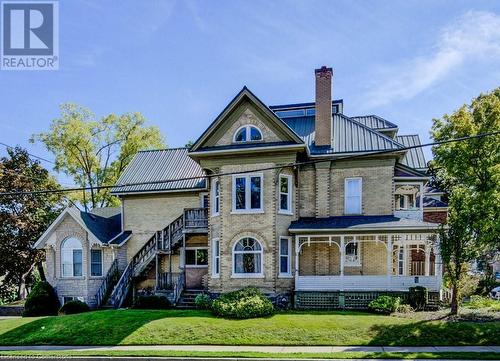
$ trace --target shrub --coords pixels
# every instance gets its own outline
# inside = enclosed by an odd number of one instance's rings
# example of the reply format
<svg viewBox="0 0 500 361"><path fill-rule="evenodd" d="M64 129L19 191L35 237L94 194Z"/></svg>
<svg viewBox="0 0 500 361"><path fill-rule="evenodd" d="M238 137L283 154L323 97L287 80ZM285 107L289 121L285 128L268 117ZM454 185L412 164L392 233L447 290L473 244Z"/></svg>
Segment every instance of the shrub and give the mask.
<svg viewBox="0 0 500 361"><path fill-rule="evenodd" d="M77 300L73 300L65 303L59 310L59 314L62 315L66 315L82 313L90 311L90 310L89 306L85 303Z"/></svg>
<svg viewBox="0 0 500 361"><path fill-rule="evenodd" d="M139 309L162 309L169 308L171 305L170 301L165 297L161 296L156 296L153 295L149 296L139 296L135 298L132 308Z"/></svg>
<svg viewBox="0 0 500 361"><path fill-rule="evenodd" d="M414 309L408 304L401 304L397 306L396 312L401 313L410 313L414 312Z"/></svg>
<svg viewBox="0 0 500 361"><path fill-rule="evenodd" d="M375 312L379 313L388 314L395 312L401 304L401 299L398 297L394 297L390 296L382 295L373 300L369 303L368 307Z"/></svg>
<svg viewBox="0 0 500 361"><path fill-rule="evenodd" d="M265 297L258 289L251 287L240 290L224 294L212 302L212 310L216 315L224 317L242 319L260 317L271 315L274 313L274 308L270 300Z"/></svg>
<svg viewBox="0 0 500 361"><path fill-rule="evenodd" d="M37 282L28 296L26 300L23 316L25 317L46 316L57 315L60 305L59 300L55 291L51 285L47 282Z"/></svg>
<svg viewBox="0 0 500 361"><path fill-rule="evenodd" d="M196 307L200 309L211 309L212 305L212 301L208 295L206 294L200 294L196 296L195 301Z"/></svg>
<svg viewBox="0 0 500 361"><path fill-rule="evenodd" d="M409 290L408 301L412 308L413 308L418 311L424 310L426 307L428 303L428 292L426 288L421 286L417 286L415 287L410 287Z"/></svg>
<svg viewBox="0 0 500 361"><path fill-rule="evenodd" d="M470 301L470 302L465 303L464 306L465 307L472 309L487 309L496 312L500 312L500 301L496 300L486 297L476 295L472 295Z"/></svg>

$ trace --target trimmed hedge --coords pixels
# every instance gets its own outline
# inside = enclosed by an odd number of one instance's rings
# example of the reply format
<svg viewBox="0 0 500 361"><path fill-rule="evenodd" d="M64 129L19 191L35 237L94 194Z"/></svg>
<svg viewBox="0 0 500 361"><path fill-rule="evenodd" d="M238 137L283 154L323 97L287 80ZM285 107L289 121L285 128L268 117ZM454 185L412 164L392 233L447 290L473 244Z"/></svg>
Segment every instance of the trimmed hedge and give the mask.
<svg viewBox="0 0 500 361"><path fill-rule="evenodd" d="M59 314L62 315L66 315L77 314L86 312L90 311L90 310L89 306L85 303L78 300L73 300L65 303L59 310Z"/></svg>
<svg viewBox="0 0 500 361"><path fill-rule="evenodd" d="M139 296L135 298L132 308L139 309L165 309L171 307L170 301L166 297L160 296L156 296L152 295L150 296Z"/></svg>
<svg viewBox="0 0 500 361"><path fill-rule="evenodd" d="M401 299L399 297L395 297L384 295L382 295L371 301L368 305L369 308L375 312L385 314L390 314L396 311L399 307L401 303Z"/></svg>
<svg viewBox="0 0 500 361"><path fill-rule="evenodd" d="M274 307L270 300L263 295L257 288L250 287L241 290L227 293L220 296L212 302L212 310L215 315L230 318L243 319L261 317L272 315L274 312Z"/></svg>
<svg viewBox="0 0 500 361"><path fill-rule="evenodd" d="M60 303L56 293L53 287L49 283L44 281L36 283L31 292L28 296L26 300L24 308L23 317L50 316L58 314Z"/></svg>

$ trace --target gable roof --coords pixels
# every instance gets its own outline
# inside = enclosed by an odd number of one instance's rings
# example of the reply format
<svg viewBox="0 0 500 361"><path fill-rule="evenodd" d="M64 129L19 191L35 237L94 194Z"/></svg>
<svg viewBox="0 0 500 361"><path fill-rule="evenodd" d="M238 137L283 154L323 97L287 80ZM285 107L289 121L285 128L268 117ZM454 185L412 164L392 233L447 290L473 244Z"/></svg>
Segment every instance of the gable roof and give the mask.
<svg viewBox="0 0 500 361"><path fill-rule="evenodd" d="M422 170L427 168L427 166L422 147L415 148L409 149L400 161L400 163L409 167ZM420 139L418 135L398 135L395 139L406 147L409 147L421 145Z"/></svg>
<svg viewBox="0 0 500 361"><path fill-rule="evenodd" d="M333 130L333 147L325 146L319 147L315 145L315 116L307 116L281 119L297 133L308 146L312 155L324 154L345 153L365 152L385 150L397 150L402 149L403 145L392 139L370 128L351 118L339 113L332 114Z"/></svg>
<svg viewBox="0 0 500 361"><path fill-rule="evenodd" d="M96 209L91 212L85 212L73 207L68 207L63 211L35 243L34 248L42 248L56 227L63 221L66 216L72 217L83 229L89 233L89 238L94 242L102 244L108 244L110 241L121 233L121 216L120 212L117 213L116 208L108 209ZM105 216L101 215L103 214L108 214Z"/></svg>
<svg viewBox="0 0 500 361"><path fill-rule="evenodd" d="M354 120L355 120L364 125L370 128L375 130L392 129L398 128L398 126L391 122L383 118L376 115L366 115L362 116L355 116L350 118Z"/></svg>
<svg viewBox="0 0 500 361"><path fill-rule="evenodd" d="M205 173L199 164L189 157L187 148L169 148L171 149L141 151L137 153L119 178L114 188L112 188L111 194L115 195L119 195L154 192L154 193L167 192L189 191L205 189L206 185ZM193 178L195 179L182 180L186 178Z"/></svg>
<svg viewBox="0 0 500 361"><path fill-rule="evenodd" d="M231 101L209 126L199 138L195 142L189 151L192 153L197 151L202 147L205 142L226 119L231 113L235 109L245 100L247 100L254 105L260 110L280 129L291 138L288 140L295 142L295 144L303 144L302 139L291 129L271 110L257 97L245 86L242 89Z"/></svg>

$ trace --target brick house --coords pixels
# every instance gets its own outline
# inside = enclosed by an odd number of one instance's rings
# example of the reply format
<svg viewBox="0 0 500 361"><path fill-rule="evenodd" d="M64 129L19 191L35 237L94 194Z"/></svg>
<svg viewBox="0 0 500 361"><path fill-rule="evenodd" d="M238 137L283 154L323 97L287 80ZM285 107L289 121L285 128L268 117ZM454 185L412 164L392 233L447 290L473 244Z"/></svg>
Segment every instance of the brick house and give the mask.
<svg viewBox="0 0 500 361"><path fill-rule="evenodd" d="M107 305L118 307L124 306L130 293L154 293L164 295L177 304L187 301L191 289L216 294L255 285L279 303L291 303L298 308L361 308L379 294L394 293L405 295L411 286L424 285L435 299L439 296L442 274L436 229L446 217L446 204L439 191L427 185L429 178L422 149L417 147L420 143L418 135L400 135L397 125L378 116L346 116L343 112L343 100L332 100L332 69L324 67L315 71L316 87L316 102L273 106L266 106L245 86L190 148L142 151L137 154L123 173L112 191L121 201L121 209L97 209L89 213L70 208L64 211L37 242L36 247L46 251L46 271L49 282L54 285L62 301L79 297L93 307Z"/></svg>

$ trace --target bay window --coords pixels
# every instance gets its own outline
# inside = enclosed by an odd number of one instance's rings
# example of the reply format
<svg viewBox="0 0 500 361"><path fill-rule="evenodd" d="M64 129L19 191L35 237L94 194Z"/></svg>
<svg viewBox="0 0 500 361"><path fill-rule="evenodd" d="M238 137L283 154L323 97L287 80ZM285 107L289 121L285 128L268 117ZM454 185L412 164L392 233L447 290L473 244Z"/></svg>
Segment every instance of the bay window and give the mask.
<svg viewBox="0 0 500 361"><path fill-rule="evenodd" d="M245 237L236 243L233 249L233 276L240 277L257 277L262 276L263 258L263 251L260 242L251 237Z"/></svg>
<svg viewBox="0 0 500 361"><path fill-rule="evenodd" d="M263 199L262 195L263 189L263 174L249 174L247 175L233 175L233 188L232 192L233 200L232 208L233 212L240 213L263 212Z"/></svg>

